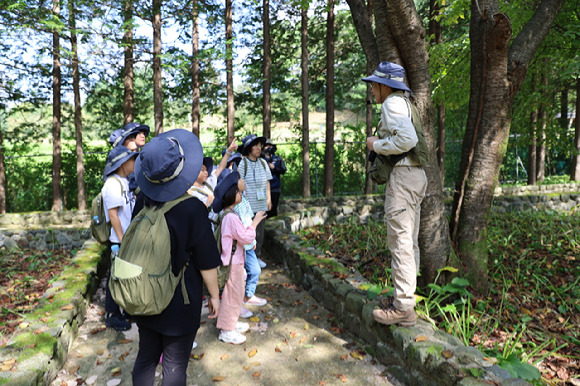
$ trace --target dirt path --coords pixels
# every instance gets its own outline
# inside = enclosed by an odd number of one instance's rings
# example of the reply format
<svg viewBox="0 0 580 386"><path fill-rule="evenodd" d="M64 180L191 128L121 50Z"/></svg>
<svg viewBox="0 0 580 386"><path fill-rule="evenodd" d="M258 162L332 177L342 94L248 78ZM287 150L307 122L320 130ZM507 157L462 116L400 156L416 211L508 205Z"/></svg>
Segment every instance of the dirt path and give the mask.
<svg viewBox="0 0 580 386"><path fill-rule="evenodd" d="M268 267L263 271L257 293L270 301L265 307L253 307L254 316L250 321L251 329L247 334L247 343L237 346L226 344L219 341L215 321L207 319L207 308L203 308L202 323L196 339L199 346L193 350L188 369L188 385L209 385L215 383L223 385L335 385L342 384L365 385L392 385L388 379L396 383L383 367L362 351L362 346L348 333L333 323L333 315L321 306L302 289L292 284L279 267ZM78 337L70 351L67 363L51 386L75 385L130 385L132 367L138 351L138 334L136 325L123 334L104 327L104 292L100 287L87 313L86 320L80 328ZM160 381L161 365L156 379Z"/></svg>

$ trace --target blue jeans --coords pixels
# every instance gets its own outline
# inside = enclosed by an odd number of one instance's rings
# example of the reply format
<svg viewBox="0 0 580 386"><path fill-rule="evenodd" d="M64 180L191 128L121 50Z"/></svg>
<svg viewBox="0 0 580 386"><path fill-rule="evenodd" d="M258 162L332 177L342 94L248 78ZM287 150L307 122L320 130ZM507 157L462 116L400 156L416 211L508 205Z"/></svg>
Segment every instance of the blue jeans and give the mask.
<svg viewBox="0 0 580 386"><path fill-rule="evenodd" d="M247 275L246 281L245 296L249 298L254 296L261 272L261 270L255 250L245 250L245 262L244 267L246 271Z"/></svg>

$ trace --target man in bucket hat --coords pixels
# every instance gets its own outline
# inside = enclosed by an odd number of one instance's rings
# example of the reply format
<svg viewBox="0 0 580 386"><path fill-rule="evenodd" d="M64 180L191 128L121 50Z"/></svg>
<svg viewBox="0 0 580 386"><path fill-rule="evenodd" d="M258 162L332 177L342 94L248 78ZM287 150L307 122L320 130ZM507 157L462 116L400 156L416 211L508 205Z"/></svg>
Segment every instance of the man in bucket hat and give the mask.
<svg viewBox="0 0 580 386"><path fill-rule="evenodd" d="M387 239L391 257L392 278L394 286L394 297L381 300L381 309L373 310L373 317L377 322L388 325L397 324L408 326L416 324L415 303L415 293L419 263L418 235L420 219L420 206L426 191L427 181L426 176L418 161L407 155L395 164L386 185L385 214L387 230ZM398 155L405 153L414 148L419 141L411 119L411 108L408 96L411 91L404 82L406 73L402 66L388 62L381 62L372 75L361 80L372 84L372 90L376 103L381 104L381 116L377 130L377 136L367 137L367 149L385 156Z"/></svg>
<svg viewBox="0 0 580 386"><path fill-rule="evenodd" d="M123 236L130 223L135 200L132 192L130 192L128 176L133 173L135 161L138 153L132 151L124 146L120 145L112 149L107 158L107 163L103 173L104 185L102 189L102 195L105 211L106 221L111 223L111 232L109 239L111 246L115 245L119 246L122 241ZM130 329L131 325L123 315L120 308L114 301L109 291L108 285L109 277L107 277L106 296L105 300L106 322L106 326L120 331L124 331Z"/></svg>
<svg viewBox="0 0 580 386"><path fill-rule="evenodd" d="M187 265L183 276L190 304L185 304L181 288L176 289L174 296L168 306L161 314L152 316L133 316L139 328L139 349L132 374L133 385L150 385L154 384L156 367L162 354L163 384L172 385L186 385L186 373L191 351L200 322L202 302L202 280L206 284L210 297L208 304L211 319L217 317L220 307L219 292L216 269L221 263L215 239L212 232L206 206L199 200L192 198L181 201L164 214L171 241L171 261L173 273L177 274ZM183 196L196 179L202 167L203 153L201 145L197 137L189 131L182 129L176 129L157 135L139 153L135 166L135 173L138 185L141 191L137 199L135 213L143 206L150 208L160 208L166 203Z"/></svg>

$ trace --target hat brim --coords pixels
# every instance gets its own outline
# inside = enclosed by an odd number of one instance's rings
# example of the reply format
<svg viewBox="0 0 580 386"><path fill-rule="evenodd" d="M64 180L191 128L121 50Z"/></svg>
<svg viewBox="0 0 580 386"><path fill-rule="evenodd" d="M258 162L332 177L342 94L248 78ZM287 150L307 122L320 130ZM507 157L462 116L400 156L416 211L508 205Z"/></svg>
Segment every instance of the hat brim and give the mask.
<svg viewBox="0 0 580 386"><path fill-rule="evenodd" d="M103 181L112 174L121 166L128 160L133 157L137 157L139 153L133 152L129 152L131 153L117 160L115 163L111 164L107 163L104 169L103 174Z"/></svg>
<svg viewBox="0 0 580 386"><path fill-rule="evenodd" d="M248 154L250 150L258 141L261 142L262 146L264 146L266 142L266 138L264 137L256 137L255 139L250 142L246 145L244 145L242 149L241 154L245 156L248 155Z"/></svg>
<svg viewBox="0 0 580 386"><path fill-rule="evenodd" d="M412 91L409 88L405 83L401 82L391 79L383 78L373 75L370 76L365 78L360 79L363 81L367 83L375 82L378 83L383 84L395 89L398 89L410 92Z"/></svg>
<svg viewBox="0 0 580 386"><path fill-rule="evenodd" d="M154 200L160 202L166 202L174 200L184 194L196 180L201 170L203 159L203 150L198 138L191 132L184 129L175 129L158 135L154 138L175 138L183 150L184 156L184 161L183 168L178 176L169 181L160 184L149 181L142 171L141 164L143 157L147 157L147 151L152 148L151 142L145 145L137 157L134 170L138 186L145 195Z"/></svg>
<svg viewBox="0 0 580 386"><path fill-rule="evenodd" d="M211 157L204 157L202 163L202 164L206 166L206 171L207 169L208 173L211 173L212 170L214 165L213 160Z"/></svg>
<svg viewBox="0 0 580 386"><path fill-rule="evenodd" d="M232 186L237 185L240 177L239 173L234 171L230 173L218 183L214 191L214 200L212 204L212 209L215 213L219 213L223 208L223 197Z"/></svg>

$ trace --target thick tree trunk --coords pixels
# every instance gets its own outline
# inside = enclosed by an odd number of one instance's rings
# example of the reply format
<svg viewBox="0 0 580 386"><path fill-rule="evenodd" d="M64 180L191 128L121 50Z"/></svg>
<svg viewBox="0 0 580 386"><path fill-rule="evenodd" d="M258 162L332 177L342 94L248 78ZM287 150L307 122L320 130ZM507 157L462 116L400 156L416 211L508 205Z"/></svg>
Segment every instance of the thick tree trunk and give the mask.
<svg viewBox="0 0 580 386"><path fill-rule="evenodd" d="M576 83L576 101L575 112L576 110L574 144L572 156L571 168L570 173L570 181L580 181L580 76Z"/></svg>
<svg viewBox="0 0 580 386"><path fill-rule="evenodd" d="M264 45L263 80L263 136L267 138L271 138L271 95L270 91L271 87L271 57L270 34L269 0L263 0L263 31Z"/></svg>
<svg viewBox="0 0 580 386"><path fill-rule="evenodd" d="M53 96L53 116L52 120L53 142L52 184L52 202L51 211L59 211L63 209L61 175L62 164L61 143L61 73L60 50L60 35L58 31L54 31L52 35L53 37L53 70L52 74L53 80L52 88ZM53 13L55 17L60 18L60 0L53 0Z"/></svg>
<svg viewBox="0 0 580 386"><path fill-rule="evenodd" d="M443 100L436 105L437 115L437 141L436 150L437 160L440 171L441 186L445 186L445 125L445 102ZM430 0L429 23L428 34L434 44L438 44L442 43L442 35L441 20L439 19L440 11L440 3L436 0Z"/></svg>
<svg viewBox="0 0 580 386"><path fill-rule="evenodd" d="M362 0L347 0L369 65L374 69L380 60L394 61L405 66L407 73L407 79L415 97L415 102L420 113L423 127L431 153L431 162L425 169L428 180L427 193L422 205L419 241L421 252L421 269L422 275L419 279L421 285L433 282L437 274L437 270L449 264L450 250L449 234L439 169L435 152L435 133L430 95L430 84L429 61L425 39L425 31L412 0L389 1L381 0L373 2L377 36L375 40L371 28L362 28L370 26L370 20L355 20L359 18L368 17L366 13L357 11L362 4Z"/></svg>
<svg viewBox="0 0 580 386"><path fill-rule="evenodd" d="M162 83L161 52L162 54L161 29L161 6L162 0L153 0L153 13L152 17L153 33L153 75L154 99L155 136L163 132L163 106Z"/></svg>
<svg viewBox="0 0 580 386"><path fill-rule="evenodd" d="M76 160L77 182L77 208L80 210L86 210L85 187L85 183L84 179L85 173L83 163L83 150L82 146L83 142L82 113L80 91L80 79L78 53L78 49L75 14L76 6L75 2L71 0L69 3L69 23L71 32L70 41L71 39L72 63L73 86L74 98L74 119L76 143Z"/></svg>
<svg viewBox="0 0 580 386"><path fill-rule="evenodd" d="M372 93L372 85L368 82L366 85L366 107L365 111L366 133L366 137L373 136L373 111L374 97ZM365 170L365 194L372 194L373 184L369 175L371 164L368 160L370 150L365 146L366 161L367 159ZM366 4L368 21L372 23L372 1L370 0ZM372 74L374 69L367 59L367 67L366 65L367 74ZM377 59L377 65L378 63L378 57Z"/></svg>
<svg viewBox="0 0 580 386"><path fill-rule="evenodd" d="M568 130L569 125L568 114L568 89L565 85L561 91L560 117L560 126L564 135L566 135Z"/></svg>
<svg viewBox="0 0 580 386"><path fill-rule="evenodd" d="M124 59L124 125L134 121L134 63L133 20L133 2L130 0L125 0L123 6L123 15L125 32L123 37Z"/></svg>
<svg viewBox="0 0 580 386"><path fill-rule="evenodd" d="M301 78L302 100L302 160L303 164L302 175L303 197L307 198L311 196L310 174L310 154L309 147L310 143L309 136L309 93L308 64L309 60L308 43L308 5L302 5L301 14Z"/></svg>
<svg viewBox="0 0 580 386"><path fill-rule="evenodd" d="M192 87L192 132L199 137L200 133L200 95L199 72L199 60L198 56L199 50L199 8L198 0L193 0L192 11L192 60L191 65Z"/></svg>
<svg viewBox="0 0 580 386"><path fill-rule="evenodd" d="M226 37L226 75L227 107L227 142L230 143L234 138L234 130L235 108L234 103L233 80L233 35L232 4L232 0L226 0L225 7Z"/></svg>
<svg viewBox="0 0 580 386"><path fill-rule="evenodd" d="M326 33L326 123L325 151L324 168L324 196L329 197L333 196L333 182L334 160L334 0L328 0L327 28Z"/></svg>
<svg viewBox="0 0 580 386"><path fill-rule="evenodd" d="M460 167L460 177L457 183L451 218L451 230L452 240L462 263L463 273L477 291L483 293L487 292L489 285L487 274L488 259L487 242L487 222L493 199L493 190L496 185L500 167L506 151L514 97L520 89L533 54L548 32L551 24L561 7L563 0L544 0L533 17L516 38L510 48L511 32L511 23L507 16L499 12L498 1L472 0L470 29L471 53L471 89L469 111Z"/></svg>

